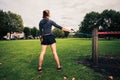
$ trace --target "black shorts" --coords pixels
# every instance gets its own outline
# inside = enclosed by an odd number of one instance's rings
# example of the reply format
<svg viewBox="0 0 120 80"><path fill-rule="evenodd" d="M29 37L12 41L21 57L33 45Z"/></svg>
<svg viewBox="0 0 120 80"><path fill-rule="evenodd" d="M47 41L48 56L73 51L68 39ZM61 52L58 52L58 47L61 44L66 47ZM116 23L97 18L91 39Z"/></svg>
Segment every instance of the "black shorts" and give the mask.
<svg viewBox="0 0 120 80"><path fill-rule="evenodd" d="M56 41L54 35L45 35L47 36L43 36L43 41L40 43L43 45L49 45L55 43L56 43Z"/></svg>

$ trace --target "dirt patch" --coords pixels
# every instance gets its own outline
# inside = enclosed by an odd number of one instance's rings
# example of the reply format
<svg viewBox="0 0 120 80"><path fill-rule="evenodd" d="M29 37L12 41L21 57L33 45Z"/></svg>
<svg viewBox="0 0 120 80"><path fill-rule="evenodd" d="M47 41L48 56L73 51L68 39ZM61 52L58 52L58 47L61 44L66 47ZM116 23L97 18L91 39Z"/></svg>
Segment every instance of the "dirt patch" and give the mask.
<svg viewBox="0 0 120 80"><path fill-rule="evenodd" d="M98 65L96 66L94 66L91 58L89 57L91 56L84 57L86 58L81 57L75 61L77 61L77 63L82 64L93 69L95 72L98 72L104 75L104 76L111 77L111 76L114 77L114 80L119 80L120 78L120 56L111 56L106 55L102 56L99 56L98 61Z"/></svg>

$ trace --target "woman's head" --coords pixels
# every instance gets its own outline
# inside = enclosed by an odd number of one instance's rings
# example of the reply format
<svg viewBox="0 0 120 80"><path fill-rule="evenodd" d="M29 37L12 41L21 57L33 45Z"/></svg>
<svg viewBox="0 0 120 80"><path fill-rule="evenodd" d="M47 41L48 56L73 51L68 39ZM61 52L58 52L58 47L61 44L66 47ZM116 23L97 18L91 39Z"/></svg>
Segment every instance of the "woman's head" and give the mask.
<svg viewBox="0 0 120 80"><path fill-rule="evenodd" d="M44 10L43 13L43 18L47 18L50 17L50 11L48 10Z"/></svg>

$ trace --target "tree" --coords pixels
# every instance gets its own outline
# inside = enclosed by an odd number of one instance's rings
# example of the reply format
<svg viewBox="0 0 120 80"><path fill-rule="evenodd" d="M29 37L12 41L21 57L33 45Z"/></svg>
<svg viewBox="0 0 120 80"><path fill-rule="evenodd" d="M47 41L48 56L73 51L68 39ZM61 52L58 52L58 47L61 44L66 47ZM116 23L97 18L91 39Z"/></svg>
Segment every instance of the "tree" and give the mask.
<svg viewBox="0 0 120 80"><path fill-rule="evenodd" d="M63 38L64 34L65 33L61 30L57 28L54 28L53 31L53 35L54 33L55 37L59 38Z"/></svg>
<svg viewBox="0 0 120 80"><path fill-rule="evenodd" d="M0 32L1 34L0 35L2 39L4 35L5 36L9 31L10 35L12 32L22 32L23 30L23 21L20 15L13 13L9 11L7 12L2 11L4 10L0 10ZM11 38L11 37L10 36L10 38Z"/></svg>
<svg viewBox="0 0 120 80"><path fill-rule="evenodd" d="M38 32L40 31L35 27L34 26L31 30L31 34L35 40L35 37L39 35Z"/></svg>
<svg viewBox="0 0 120 80"><path fill-rule="evenodd" d="M20 15L18 15L9 11L8 11L7 15L8 19L8 25L7 25L9 30L7 31L11 33L10 34L13 32L22 32L23 30L23 21Z"/></svg>
<svg viewBox="0 0 120 80"><path fill-rule="evenodd" d="M28 39L28 37L31 33L31 29L28 27L24 27L24 30L23 30L25 34L26 39Z"/></svg>

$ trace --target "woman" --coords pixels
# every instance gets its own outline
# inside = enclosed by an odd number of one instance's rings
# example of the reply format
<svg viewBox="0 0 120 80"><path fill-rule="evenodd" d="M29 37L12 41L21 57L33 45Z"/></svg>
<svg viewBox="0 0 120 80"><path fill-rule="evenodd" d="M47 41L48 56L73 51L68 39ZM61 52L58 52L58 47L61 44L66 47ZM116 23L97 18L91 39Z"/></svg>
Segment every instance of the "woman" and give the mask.
<svg viewBox="0 0 120 80"><path fill-rule="evenodd" d="M59 60L56 50L56 43L55 45L56 41L55 38L52 32L52 26L56 27L64 31L71 32L73 31L71 30L70 30L60 26L60 25L57 24L53 21L49 19L50 17L50 11L48 10L44 10L43 13L43 18L40 22L39 25L40 35L40 39L42 48L41 53L39 59L39 64L38 71L42 72L40 71L42 71L42 64L46 50L47 46L50 45L52 52L53 55L57 65L57 70L60 71L61 69L60 61Z"/></svg>

